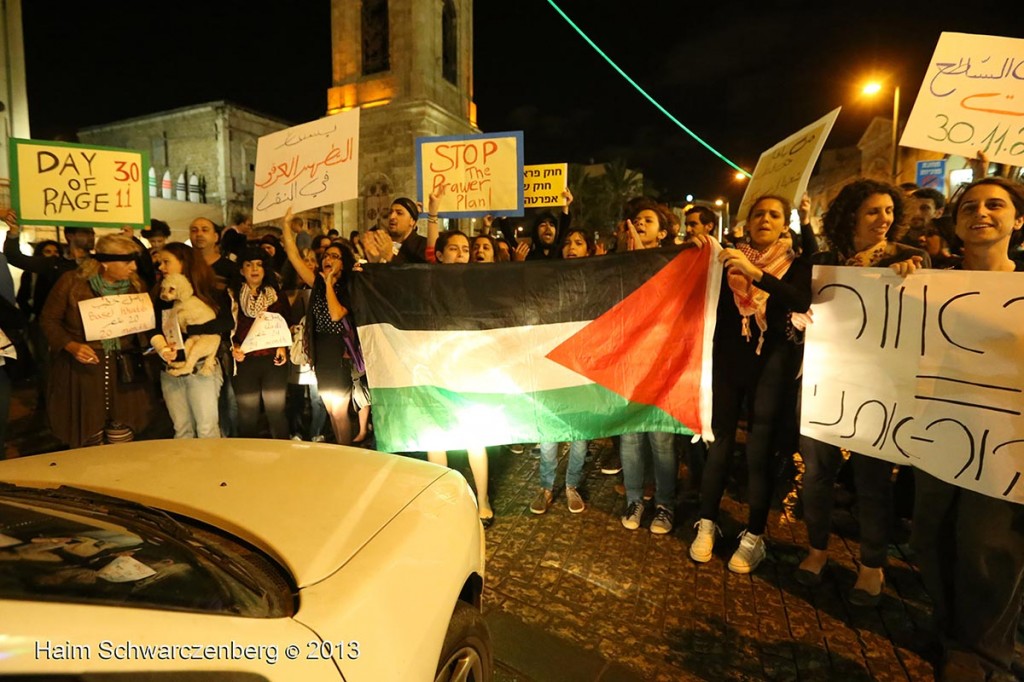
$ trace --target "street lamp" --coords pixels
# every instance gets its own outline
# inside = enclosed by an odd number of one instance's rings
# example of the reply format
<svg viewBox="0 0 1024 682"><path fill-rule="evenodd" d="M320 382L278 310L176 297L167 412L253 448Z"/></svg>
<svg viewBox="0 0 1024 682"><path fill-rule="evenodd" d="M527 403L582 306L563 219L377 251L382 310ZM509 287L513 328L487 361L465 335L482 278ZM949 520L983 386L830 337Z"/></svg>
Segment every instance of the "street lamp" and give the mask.
<svg viewBox="0 0 1024 682"><path fill-rule="evenodd" d="M899 112L900 86L895 84L893 92L893 116L891 130L891 171L892 183L896 184L898 172L898 148L897 143ZM879 93L882 89L882 85L877 82L869 82L862 89L863 94L870 96Z"/></svg>
<svg viewBox="0 0 1024 682"><path fill-rule="evenodd" d="M719 236L720 242L722 237L727 234L731 235L731 224L729 202L727 199L719 198L713 203L720 208L724 207L724 211L722 219L722 228Z"/></svg>

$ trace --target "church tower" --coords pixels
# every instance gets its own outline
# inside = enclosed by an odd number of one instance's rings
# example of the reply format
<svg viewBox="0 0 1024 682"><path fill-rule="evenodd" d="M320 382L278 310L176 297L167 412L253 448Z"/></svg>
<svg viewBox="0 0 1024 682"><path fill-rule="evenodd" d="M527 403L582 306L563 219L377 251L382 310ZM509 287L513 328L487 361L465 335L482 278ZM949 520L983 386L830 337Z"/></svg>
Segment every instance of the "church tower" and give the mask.
<svg viewBox="0 0 1024 682"><path fill-rule="evenodd" d="M332 0L333 87L328 90L328 115L360 107L359 177L360 195L357 206L347 201L334 223L347 230L364 230L385 216L394 196L416 196L414 142L417 137L476 133L476 112L472 97L472 0Z"/></svg>

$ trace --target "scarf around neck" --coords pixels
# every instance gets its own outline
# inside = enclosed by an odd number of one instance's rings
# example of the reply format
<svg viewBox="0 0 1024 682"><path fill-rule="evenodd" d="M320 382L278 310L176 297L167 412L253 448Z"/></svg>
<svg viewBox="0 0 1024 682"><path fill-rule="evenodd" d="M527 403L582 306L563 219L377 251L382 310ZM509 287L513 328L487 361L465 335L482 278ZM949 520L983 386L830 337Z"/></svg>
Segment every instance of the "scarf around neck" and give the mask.
<svg viewBox="0 0 1024 682"><path fill-rule="evenodd" d="M130 292L132 287L130 280L125 280L114 282L110 282L103 278L99 273L89 278L89 283L92 289L98 296L119 295L125 294ZM120 337L116 337L109 339L102 339L102 346L105 353L112 353L120 350Z"/></svg>
<svg viewBox="0 0 1024 682"><path fill-rule="evenodd" d="M239 293L239 301L242 312L248 317L255 319L277 301L277 292L271 287L261 287L258 294L254 295L249 284L243 284Z"/></svg>
<svg viewBox="0 0 1024 682"><path fill-rule="evenodd" d="M751 337L749 319L752 315L760 331L760 336L755 353L760 355L767 328L766 307L769 296L768 292L755 286L750 278L735 270L727 272L727 281L733 293L734 300L741 317L741 334L749 341ZM766 273L780 279L788 270L795 256L787 242L780 240L764 251L758 251L744 242L735 247L744 254L751 263Z"/></svg>
<svg viewBox="0 0 1024 682"><path fill-rule="evenodd" d="M850 257L845 261L845 265L849 266L864 267L873 267L887 255L889 244L887 240L883 240L857 253Z"/></svg>

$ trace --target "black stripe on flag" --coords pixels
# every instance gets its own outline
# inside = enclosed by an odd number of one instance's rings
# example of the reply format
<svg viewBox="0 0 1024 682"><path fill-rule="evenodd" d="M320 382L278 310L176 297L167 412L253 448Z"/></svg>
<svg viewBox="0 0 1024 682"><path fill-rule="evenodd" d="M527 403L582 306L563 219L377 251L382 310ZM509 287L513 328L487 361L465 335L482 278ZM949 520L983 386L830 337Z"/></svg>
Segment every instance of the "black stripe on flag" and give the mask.
<svg viewBox="0 0 1024 682"><path fill-rule="evenodd" d="M424 264L404 265L364 265L364 272L352 274L353 313L358 326L382 323L404 330L481 330L593 320L610 309L662 269L686 246L646 250L581 259L457 265Z"/></svg>

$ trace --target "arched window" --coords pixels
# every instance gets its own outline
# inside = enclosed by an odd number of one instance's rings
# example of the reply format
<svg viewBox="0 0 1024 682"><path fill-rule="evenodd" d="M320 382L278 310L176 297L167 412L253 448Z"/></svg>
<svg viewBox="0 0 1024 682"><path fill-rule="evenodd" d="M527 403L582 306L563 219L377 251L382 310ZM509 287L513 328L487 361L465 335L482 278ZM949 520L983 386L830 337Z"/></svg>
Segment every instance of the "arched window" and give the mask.
<svg viewBox="0 0 1024 682"><path fill-rule="evenodd" d="M390 70L389 29L389 21L388 0L363 0L362 5L361 24L362 46L362 73L366 75Z"/></svg>
<svg viewBox="0 0 1024 682"><path fill-rule="evenodd" d="M444 0L442 12L442 76L452 84L456 84L458 79L458 50L457 19L455 7L452 0Z"/></svg>

